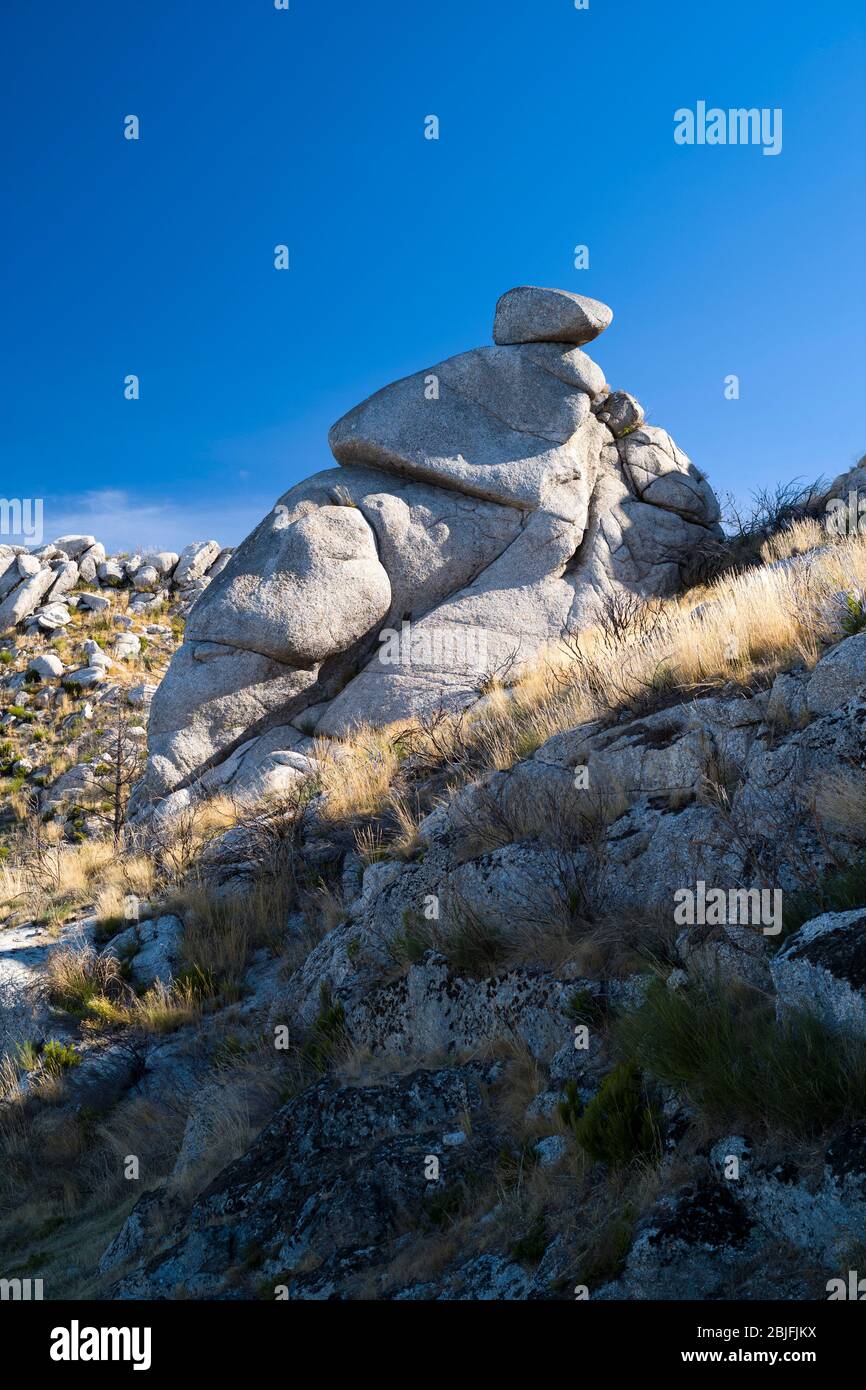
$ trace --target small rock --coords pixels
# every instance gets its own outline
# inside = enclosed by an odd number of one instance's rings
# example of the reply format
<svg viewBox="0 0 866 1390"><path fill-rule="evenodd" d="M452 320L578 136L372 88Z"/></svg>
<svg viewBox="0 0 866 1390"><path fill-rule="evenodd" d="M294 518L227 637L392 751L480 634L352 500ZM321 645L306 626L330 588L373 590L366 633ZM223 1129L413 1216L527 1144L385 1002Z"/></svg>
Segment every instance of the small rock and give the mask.
<svg viewBox="0 0 866 1390"><path fill-rule="evenodd" d="M537 1142L534 1148L541 1168L550 1168L555 1166L565 1158L567 1151L567 1143L563 1135L552 1135Z"/></svg>
<svg viewBox="0 0 866 1390"><path fill-rule="evenodd" d="M103 595L93 592L83 592L77 595L81 607L85 608L93 612L103 612L110 607L110 599Z"/></svg>
<svg viewBox="0 0 866 1390"><path fill-rule="evenodd" d="M27 669L29 673L33 673L44 679L58 678L62 676L65 668L59 657L52 653L47 653L37 656L31 660Z"/></svg>
<svg viewBox="0 0 866 1390"><path fill-rule="evenodd" d="M605 399L598 414L598 419L607 425L616 438L621 438L640 426L644 420L643 408L635 397L624 391L616 391Z"/></svg>

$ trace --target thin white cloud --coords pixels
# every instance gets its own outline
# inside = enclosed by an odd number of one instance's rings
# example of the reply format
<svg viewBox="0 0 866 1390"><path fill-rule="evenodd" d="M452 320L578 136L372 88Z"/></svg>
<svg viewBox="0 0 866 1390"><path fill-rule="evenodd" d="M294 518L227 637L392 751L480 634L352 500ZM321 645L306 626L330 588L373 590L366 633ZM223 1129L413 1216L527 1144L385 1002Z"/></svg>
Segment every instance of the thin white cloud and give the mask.
<svg viewBox="0 0 866 1390"><path fill-rule="evenodd" d="M252 497L247 488L242 495L226 495L194 502L145 498L121 489L105 489L44 499L44 538L46 542L67 534L92 534L112 552L162 548L178 551L193 540L215 539L224 545L235 545L249 533L276 499Z"/></svg>

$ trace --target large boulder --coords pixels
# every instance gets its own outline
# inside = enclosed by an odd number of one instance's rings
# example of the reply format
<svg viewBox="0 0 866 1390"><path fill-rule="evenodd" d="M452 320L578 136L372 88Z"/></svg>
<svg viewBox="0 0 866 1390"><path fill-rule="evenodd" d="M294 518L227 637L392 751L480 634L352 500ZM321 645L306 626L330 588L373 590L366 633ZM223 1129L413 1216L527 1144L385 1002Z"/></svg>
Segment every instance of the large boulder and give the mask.
<svg viewBox="0 0 866 1390"><path fill-rule="evenodd" d="M818 662L805 690L805 701L811 715L827 715L844 703L851 695L866 690L866 632L851 637L835 646Z"/></svg>
<svg viewBox="0 0 866 1390"><path fill-rule="evenodd" d="M38 569L19 583L0 604L0 633L15 626L35 611L54 582L55 576L54 571L47 567Z"/></svg>
<svg viewBox="0 0 866 1390"><path fill-rule="evenodd" d="M173 583L180 588L185 587L202 578L216 561L220 553L219 543L214 540L194 542L185 547L181 553L173 574Z"/></svg>
<svg viewBox="0 0 866 1390"><path fill-rule="evenodd" d="M374 533L357 507L323 506L287 524L286 514L276 511L269 532L252 552L246 565L226 571L214 585L214 595L197 610L190 624L190 635L197 640L230 643L240 628L252 650L295 667L322 661L355 643L383 619L390 606L391 594L389 578L378 557Z"/></svg>
<svg viewBox="0 0 866 1390"><path fill-rule="evenodd" d="M535 1058L549 1058L571 1039L573 1025L567 1009L577 989L575 981L559 981L539 970L519 969L481 980L461 978L451 971L445 958L431 951L404 976L354 997L348 991L344 1015L346 1028L354 1043L364 1045L377 1055L414 1056L470 1051L499 1036L519 1040Z"/></svg>
<svg viewBox="0 0 866 1390"><path fill-rule="evenodd" d="M69 535L57 538L54 545L58 550L62 551L71 559L76 560L97 544L95 535Z"/></svg>
<svg viewBox="0 0 866 1390"><path fill-rule="evenodd" d="M373 1085L337 1085L328 1078L302 1092L280 1109L243 1156L225 1168L169 1233L159 1252L129 1229L123 1245L140 1260L110 1292L118 1299L239 1296L230 1250L268 1251L261 1262L242 1270L243 1297L260 1296L267 1283L300 1298L327 1298L333 1293L346 1269L357 1271L389 1262L403 1247L408 1224L425 1224L425 1214L453 1204L479 1171L492 1164L504 1143L488 1111L487 1091L497 1078L497 1065L470 1064L439 1070L419 1070ZM435 1180L427 1175L431 1156L438 1160ZM115 1264L116 1248L105 1267ZM144 1225L147 1205L138 1214Z"/></svg>
<svg viewBox="0 0 866 1390"><path fill-rule="evenodd" d="M110 942L105 952L129 963L130 977L136 988L147 989L158 983L169 987L180 964L183 938L183 923L174 915L165 915L157 919L143 921L129 927Z"/></svg>
<svg viewBox="0 0 866 1390"><path fill-rule="evenodd" d="M674 592L684 558L717 527L719 507L707 482L662 429L632 426L642 415L634 398L608 391L603 371L575 345L590 340L612 319L607 307L567 292L522 288L505 295L497 308L496 346L473 349L387 386L339 420L328 437L340 468L316 475L286 493L226 563L220 554L190 612L184 641L152 705L148 775L132 799L134 816L176 791L197 785L237 751L279 727L342 738L359 724L381 725L472 704L494 676L512 680L547 647L591 621L610 596L624 589L648 596ZM203 552L191 547L174 572L186 580L201 569ZM144 591L158 583L151 555L132 579Z"/></svg>

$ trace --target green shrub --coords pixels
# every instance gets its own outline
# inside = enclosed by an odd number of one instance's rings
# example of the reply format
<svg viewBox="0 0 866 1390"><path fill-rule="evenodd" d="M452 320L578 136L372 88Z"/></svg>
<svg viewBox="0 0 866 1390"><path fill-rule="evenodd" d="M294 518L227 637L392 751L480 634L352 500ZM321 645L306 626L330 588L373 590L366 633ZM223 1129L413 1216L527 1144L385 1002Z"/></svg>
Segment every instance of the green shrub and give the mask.
<svg viewBox="0 0 866 1390"><path fill-rule="evenodd" d="M814 888L800 890L785 894L783 913L783 931L773 943L777 951L793 933L811 919L826 912L838 912L851 910L861 907L866 900L866 859L853 863L831 873Z"/></svg>
<svg viewBox="0 0 866 1390"><path fill-rule="evenodd" d="M323 983L320 990L320 1012L307 1036L302 1049L302 1056L318 1070L325 1071L330 1065L334 1050L345 1038L345 1011L339 1002L333 1004L328 986Z"/></svg>
<svg viewBox="0 0 866 1390"><path fill-rule="evenodd" d="M578 1117L573 1119L571 1127L578 1143L591 1158L615 1168L626 1167L638 1158L657 1160L661 1150L662 1117L659 1108L648 1092L639 1068L633 1061L619 1063L608 1075L597 1093Z"/></svg>
<svg viewBox="0 0 866 1390"><path fill-rule="evenodd" d="M40 1065L52 1075L57 1076L81 1064L82 1057L73 1048L57 1040L51 1040L45 1043L24 1042L18 1049L18 1060L24 1070L33 1071Z"/></svg>
<svg viewBox="0 0 866 1390"><path fill-rule="evenodd" d="M536 1264L542 1259L550 1239L547 1232L545 1221L543 1216L538 1216L522 1237L517 1240L511 1249L511 1256L515 1261Z"/></svg>
<svg viewBox="0 0 866 1390"><path fill-rule="evenodd" d="M132 924L125 920L122 916L115 914L103 917L97 920L93 933L94 944L101 947L107 944L112 938Z"/></svg>
<svg viewBox="0 0 866 1390"><path fill-rule="evenodd" d="M49 1040L42 1050L40 1059L44 1067L53 1075L60 1075L65 1071L80 1065L82 1058L73 1048L57 1040Z"/></svg>
<svg viewBox="0 0 866 1390"><path fill-rule="evenodd" d="M853 592L846 595L845 604L845 611L842 618L842 627L847 636L852 636L866 631L866 597L859 593Z"/></svg>
<svg viewBox="0 0 866 1390"><path fill-rule="evenodd" d="M586 1251L578 1266L578 1280L592 1289L617 1278L622 1274L633 1239L638 1213L635 1205L628 1203L609 1216L607 1220L596 1234L591 1248Z"/></svg>
<svg viewBox="0 0 866 1390"><path fill-rule="evenodd" d="M579 1095L576 1081L570 1080L565 1083L565 1098L559 1102L557 1107L559 1115L565 1125L574 1130L577 1123L583 1113L584 1107Z"/></svg>
<svg viewBox="0 0 866 1390"><path fill-rule="evenodd" d="M576 1023L585 1025L589 1027L601 1027L608 1018L610 1012L606 999L593 994L587 987L574 992L568 1001L567 1010L568 1016Z"/></svg>
<svg viewBox="0 0 866 1390"><path fill-rule="evenodd" d="M16 719L23 722L31 723L36 720L36 713L18 705L10 705L8 708L11 715Z"/></svg>
<svg viewBox="0 0 866 1390"><path fill-rule="evenodd" d="M492 923L484 921L468 908L458 906L441 938L439 946L456 970L472 975L484 975L504 963L507 957L507 943L500 929Z"/></svg>
<svg viewBox="0 0 866 1390"><path fill-rule="evenodd" d="M673 1086L710 1119L756 1130L788 1131L805 1138L816 1136L838 1123L860 1118L866 1110L866 1041L832 1030L809 1014L795 1014L777 1024L772 1003L756 991L726 989L716 982L671 992L660 983L651 990L642 1008L621 1018L617 1031L617 1043L627 1057L663 1084Z"/></svg>
<svg viewBox="0 0 866 1390"><path fill-rule="evenodd" d="M425 953L435 945L434 933L430 923L417 912L407 908L403 914L403 928L390 939L389 952L399 964L416 964L422 959Z"/></svg>

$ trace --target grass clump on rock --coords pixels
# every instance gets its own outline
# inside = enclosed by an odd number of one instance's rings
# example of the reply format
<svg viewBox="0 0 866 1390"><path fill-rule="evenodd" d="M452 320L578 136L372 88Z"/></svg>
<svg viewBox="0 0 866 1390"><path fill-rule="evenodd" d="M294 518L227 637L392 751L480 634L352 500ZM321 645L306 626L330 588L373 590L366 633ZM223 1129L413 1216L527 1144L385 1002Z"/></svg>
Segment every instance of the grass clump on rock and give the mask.
<svg viewBox="0 0 866 1390"><path fill-rule="evenodd" d="M570 1127L579 1145L592 1159L618 1169L623 1168L640 1159L651 1161L658 1159L661 1149L662 1115L649 1091L639 1068L633 1061L620 1062L608 1075L597 1093L580 1113L576 1101L576 1093L572 1090L560 1107L560 1115Z"/></svg>
<svg viewBox="0 0 866 1390"><path fill-rule="evenodd" d="M726 988L715 981L672 992L660 984L651 990L642 1008L621 1018L616 1040L632 1062L661 1083L673 1087L710 1120L744 1126L756 1131L794 1134L806 1138L820 1135L837 1123L855 1120L866 1111L866 1041L831 1029L814 1016L801 1012L777 1022L772 1004L758 991Z"/></svg>

